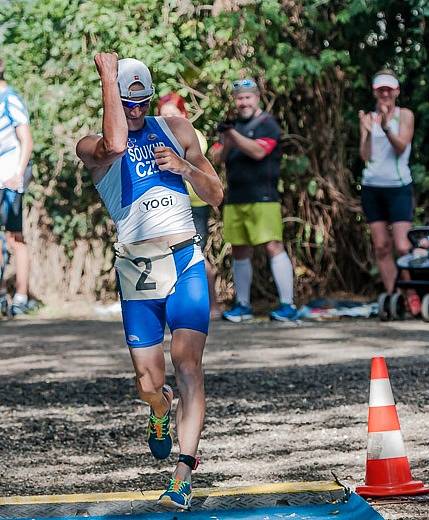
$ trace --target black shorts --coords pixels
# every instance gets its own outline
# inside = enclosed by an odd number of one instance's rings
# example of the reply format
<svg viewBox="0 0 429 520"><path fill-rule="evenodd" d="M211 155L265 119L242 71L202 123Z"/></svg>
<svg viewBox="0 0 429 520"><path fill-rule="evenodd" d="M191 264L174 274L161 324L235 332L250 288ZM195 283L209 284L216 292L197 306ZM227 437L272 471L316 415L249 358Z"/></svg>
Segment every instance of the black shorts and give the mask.
<svg viewBox="0 0 429 520"><path fill-rule="evenodd" d="M384 187L362 186L362 207L368 223L378 222L379 221L391 223L403 221L412 222L414 210L413 189L412 184L399 187Z"/></svg>
<svg viewBox="0 0 429 520"><path fill-rule="evenodd" d="M196 232L202 236L202 240L200 244L202 251L204 251L207 242L208 232L208 220L210 212L210 206L205 205L203 206L198 206L192 207L192 212L194 223L196 228Z"/></svg>
<svg viewBox="0 0 429 520"><path fill-rule="evenodd" d="M15 232L22 232L23 228L22 207L22 194L6 189L0 189L0 226L4 228L6 231Z"/></svg>

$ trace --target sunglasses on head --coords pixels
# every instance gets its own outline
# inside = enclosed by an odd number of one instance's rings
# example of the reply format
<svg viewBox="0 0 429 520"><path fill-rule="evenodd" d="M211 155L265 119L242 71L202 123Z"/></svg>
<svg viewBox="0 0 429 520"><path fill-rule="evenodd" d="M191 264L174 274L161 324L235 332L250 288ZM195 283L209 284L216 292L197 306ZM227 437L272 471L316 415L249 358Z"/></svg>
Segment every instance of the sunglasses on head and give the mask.
<svg viewBox="0 0 429 520"><path fill-rule="evenodd" d="M241 80L236 80L232 82L232 86L233 90L237 90L241 88L257 88L256 82L251 79L243 79Z"/></svg>
<svg viewBox="0 0 429 520"><path fill-rule="evenodd" d="M136 107L145 107L149 105L152 97L151 95L150 97L137 101L121 98L121 100L123 107L130 109L132 109Z"/></svg>

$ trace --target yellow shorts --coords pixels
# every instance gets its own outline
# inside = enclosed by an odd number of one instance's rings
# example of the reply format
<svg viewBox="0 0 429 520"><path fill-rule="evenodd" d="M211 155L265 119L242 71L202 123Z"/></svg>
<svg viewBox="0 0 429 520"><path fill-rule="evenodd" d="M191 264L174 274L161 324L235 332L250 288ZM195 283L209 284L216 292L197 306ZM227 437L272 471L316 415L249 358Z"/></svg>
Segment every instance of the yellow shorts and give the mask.
<svg viewBox="0 0 429 520"><path fill-rule="evenodd" d="M253 246L266 243L274 240L279 241L283 241L283 227L281 211L281 206L279 202L256 202L258 203L235 204L228 204L224 206L223 212L224 234L224 240L234 245L251 245Z"/></svg>

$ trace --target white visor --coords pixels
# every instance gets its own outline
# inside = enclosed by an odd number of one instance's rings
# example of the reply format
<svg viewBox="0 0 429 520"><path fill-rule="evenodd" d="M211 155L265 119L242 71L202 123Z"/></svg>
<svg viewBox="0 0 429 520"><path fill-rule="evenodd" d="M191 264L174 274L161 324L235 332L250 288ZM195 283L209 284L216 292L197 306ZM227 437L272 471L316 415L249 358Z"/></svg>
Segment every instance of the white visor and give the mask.
<svg viewBox="0 0 429 520"><path fill-rule="evenodd" d="M140 61L132 58L126 58L118 61L118 80L120 95L123 98L151 97L154 93L154 89L150 72L146 65ZM141 83L144 87L140 90L130 90L130 86L136 82Z"/></svg>
<svg viewBox="0 0 429 520"><path fill-rule="evenodd" d="M393 89L398 89L399 87L399 83L397 79L393 76L389 74L380 74L376 76L375 76L373 80L372 87L373 89L377 89L383 87L387 87Z"/></svg>

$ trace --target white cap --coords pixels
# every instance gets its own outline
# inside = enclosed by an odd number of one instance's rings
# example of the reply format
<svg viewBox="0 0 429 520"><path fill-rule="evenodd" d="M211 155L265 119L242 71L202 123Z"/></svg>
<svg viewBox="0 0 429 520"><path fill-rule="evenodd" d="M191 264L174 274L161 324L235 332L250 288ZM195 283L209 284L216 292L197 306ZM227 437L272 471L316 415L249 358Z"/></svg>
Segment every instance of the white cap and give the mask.
<svg viewBox="0 0 429 520"><path fill-rule="evenodd" d="M399 87L399 83L397 79L395 77L390 74L380 74L375 76L373 80L372 87L373 89L377 89L382 87L386 87L394 89L398 89Z"/></svg>
<svg viewBox="0 0 429 520"><path fill-rule="evenodd" d="M147 66L142 62L133 58L127 58L118 60L118 81L121 98L151 97L154 93L154 87L153 87L151 74ZM136 91L135 90L131 91L130 86L137 82L143 84L144 88Z"/></svg>

